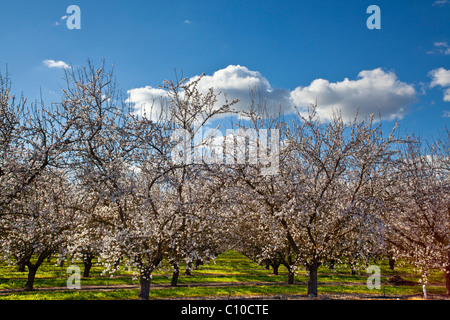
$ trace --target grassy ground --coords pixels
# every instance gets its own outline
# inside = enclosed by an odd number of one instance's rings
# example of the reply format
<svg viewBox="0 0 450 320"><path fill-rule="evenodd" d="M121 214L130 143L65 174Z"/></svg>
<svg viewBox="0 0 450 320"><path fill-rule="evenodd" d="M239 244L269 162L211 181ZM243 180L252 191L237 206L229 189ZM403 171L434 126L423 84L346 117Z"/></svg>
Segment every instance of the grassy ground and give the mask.
<svg viewBox="0 0 450 320"><path fill-rule="evenodd" d="M192 276L180 275L178 287L170 287L171 273L168 269L156 272L153 277L150 298L155 299L204 298L227 298L232 297L249 298L304 299L306 294L308 277L305 270L298 270L294 285L286 285L287 270L280 266L279 275L273 275L272 271L256 264L238 252L229 251L221 254L214 262L200 266L198 270L192 270ZM55 260L42 265L37 274L35 282L35 291L25 293L22 289L26 282L27 272L18 272L16 266L9 266L5 263L0 264L0 299L39 299L137 299L139 279L134 279L131 272L123 270L111 276L101 274L102 270L100 266L93 266L90 278L81 278L81 290L68 290L66 284L68 275L66 269L69 263L63 267L55 266ZM417 282L420 278L409 265L403 264L397 265L394 271L390 270L386 261L378 261L377 265L382 269L382 287L378 290L367 289L366 282L368 276L362 268L358 275L350 275L350 269L346 264L339 265L332 271L323 265L319 270L319 296L323 298L338 299L399 298L420 298L423 289L420 285L410 286L397 286L386 284L386 280L393 275L399 275L408 280ZM445 292L444 275L437 271L432 273L427 291L429 295L441 297Z"/></svg>

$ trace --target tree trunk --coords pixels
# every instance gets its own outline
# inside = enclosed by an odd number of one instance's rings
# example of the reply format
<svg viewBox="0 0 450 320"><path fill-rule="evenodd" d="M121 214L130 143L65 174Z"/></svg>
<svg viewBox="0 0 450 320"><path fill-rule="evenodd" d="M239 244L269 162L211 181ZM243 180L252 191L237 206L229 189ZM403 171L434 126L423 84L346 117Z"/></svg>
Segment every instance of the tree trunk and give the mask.
<svg viewBox="0 0 450 320"><path fill-rule="evenodd" d="M26 263L27 268L28 266L28 275L24 290L27 291L32 291L35 278L37 270L48 256L51 255L51 251L45 251L40 254L39 255L37 260L35 264L32 264L29 259Z"/></svg>
<svg viewBox="0 0 450 320"><path fill-rule="evenodd" d="M119 266L122 258L117 259L114 263L114 269L117 269Z"/></svg>
<svg viewBox="0 0 450 320"><path fill-rule="evenodd" d="M295 272L294 268L292 266L288 268L288 282L286 283L290 284L294 284L294 280Z"/></svg>
<svg viewBox="0 0 450 320"><path fill-rule="evenodd" d="M351 271L351 275L356 275L356 267L354 262L352 262L350 263Z"/></svg>
<svg viewBox="0 0 450 320"><path fill-rule="evenodd" d="M311 297L317 297L318 293L318 278L317 280L318 273L317 275L318 268L318 264L315 260L309 265L308 269L309 271L308 288L307 295Z"/></svg>
<svg viewBox="0 0 450 320"><path fill-rule="evenodd" d="M275 263L273 264L272 265L273 273L274 275L278 275L279 274L278 272L280 264Z"/></svg>
<svg viewBox="0 0 450 320"><path fill-rule="evenodd" d="M389 266L391 270L394 270L395 263L395 259L394 259L390 257L389 258Z"/></svg>
<svg viewBox="0 0 450 320"><path fill-rule="evenodd" d="M26 262L18 262L18 272L25 272L26 270Z"/></svg>
<svg viewBox="0 0 450 320"><path fill-rule="evenodd" d="M140 273L140 283L139 300L149 300L150 287L151 281L151 271L145 271Z"/></svg>
<svg viewBox="0 0 450 320"><path fill-rule="evenodd" d="M449 264L446 268L446 295L450 296L450 266Z"/></svg>
<svg viewBox="0 0 450 320"><path fill-rule="evenodd" d="M83 273L83 277L87 278L89 275L92 265L92 256L89 255L83 259L84 269Z"/></svg>
<svg viewBox="0 0 450 320"><path fill-rule="evenodd" d="M196 262L194 269L194 270L198 270L200 265L203 265L203 261L199 259L197 259Z"/></svg>
<svg viewBox="0 0 450 320"><path fill-rule="evenodd" d="M173 265L174 269L171 282L171 286L177 286L177 284L179 276L179 265L180 264L176 263Z"/></svg>
<svg viewBox="0 0 450 320"><path fill-rule="evenodd" d="M335 259L331 259L330 262L329 269L331 270L335 270Z"/></svg>
<svg viewBox="0 0 450 320"><path fill-rule="evenodd" d="M190 262L188 263L187 263L185 271L185 275L189 276L191 275L191 271L192 263Z"/></svg>
<svg viewBox="0 0 450 320"><path fill-rule="evenodd" d="M30 291L34 290L33 287L35 277L38 267L34 265L28 264L28 275L24 290L26 291Z"/></svg>

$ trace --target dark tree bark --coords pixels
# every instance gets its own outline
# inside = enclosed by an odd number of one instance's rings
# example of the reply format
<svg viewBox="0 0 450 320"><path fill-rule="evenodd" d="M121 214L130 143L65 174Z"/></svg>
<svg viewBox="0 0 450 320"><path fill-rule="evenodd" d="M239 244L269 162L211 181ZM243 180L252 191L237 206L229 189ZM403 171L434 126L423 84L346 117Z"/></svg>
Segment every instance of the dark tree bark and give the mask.
<svg viewBox="0 0 450 320"><path fill-rule="evenodd" d="M88 254L83 258L84 269L83 273L83 277L87 278L88 277L89 277L90 272L92 265L92 255Z"/></svg>
<svg viewBox="0 0 450 320"><path fill-rule="evenodd" d="M119 266L122 258L117 259L114 263L114 269L117 269Z"/></svg>
<svg viewBox="0 0 450 320"><path fill-rule="evenodd" d="M335 259L331 259L330 262L329 268L330 270L334 270L335 268Z"/></svg>
<svg viewBox="0 0 450 320"><path fill-rule="evenodd" d="M394 270L395 264L395 259L394 259L391 257L389 257L389 266L391 270Z"/></svg>
<svg viewBox="0 0 450 320"><path fill-rule="evenodd" d="M289 267L288 268L288 279L287 283L290 284L294 284L294 280L295 274L294 268L291 266Z"/></svg>
<svg viewBox="0 0 450 320"><path fill-rule="evenodd" d="M26 261L20 261L18 262L17 263L18 267L17 271L18 269L18 272L25 272L26 270Z"/></svg>
<svg viewBox="0 0 450 320"><path fill-rule="evenodd" d="M171 282L171 286L177 286L179 275L179 265L178 263L174 263L173 265L174 269Z"/></svg>
<svg viewBox="0 0 450 320"><path fill-rule="evenodd" d="M149 300L150 289L151 281L151 271L149 270L142 270L140 276L140 283L139 300Z"/></svg>
<svg viewBox="0 0 450 320"><path fill-rule="evenodd" d="M308 287L307 295L311 297L317 297L318 293L318 278L317 280L318 272L317 274L319 264L315 261L313 261L308 267L309 272Z"/></svg>
<svg viewBox="0 0 450 320"><path fill-rule="evenodd" d="M273 272L274 275L278 275L279 274L278 272L280 264L278 263L274 263L270 266L272 266Z"/></svg>
<svg viewBox="0 0 450 320"><path fill-rule="evenodd" d="M30 262L28 265L28 275L24 290L26 291L30 291L34 290L33 286L34 284L35 276L38 268L36 265L32 265Z"/></svg>
<svg viewBox="0 0 450 320"><path fill-rule="evenodd" d="M194 270L198 270L200 265L203 265L203 261L199 259L197 259L195 265Z"/></svg>
<svg viewBox="0 0 450 320"><path fill-rule="evenodd" d="M37 260L35 264L31 263L30 258L26 263L27 268L28 266L28 275L24 290L27 291L31 291L34 289L33 287L36 274L37 271L43 262L51 253L50 251L45 251L39 255Z"/></svg>
<svg viewBox="0 0 450 320"><path fill-rule="evenodd" d="M356 275L356 267L354 262L352 262L350 263L351 271L351 275Z"/></svg>
<svg viewBox="0 0 450 320"><path fill-rule="evenodd" d="M190 262L188 263L187 263L185 271L185 275L190 276L191 276L192 273L191 272L192 263Z"/></svg>
<svg viewBox="0 0 450 320"><path fill-rule="evenodd" d="M450 266L449 264L446 268L446 295L450 296Z"/></svg>

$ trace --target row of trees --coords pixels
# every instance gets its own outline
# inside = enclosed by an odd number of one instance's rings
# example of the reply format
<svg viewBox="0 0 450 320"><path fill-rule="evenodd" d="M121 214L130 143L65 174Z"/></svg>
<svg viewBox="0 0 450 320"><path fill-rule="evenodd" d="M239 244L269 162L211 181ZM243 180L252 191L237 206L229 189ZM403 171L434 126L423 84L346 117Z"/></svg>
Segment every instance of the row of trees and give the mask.
<svg viewBox="0 0 450 320"><path fill-rule="evenodd" d="M281 263L289 269L288 281L292 283L296 268L304 266L309 272L308 295L317 296L317 271L319 266L344 261L354 263L380 257L409 259L425 276L430 268L439 268L446 272L447 291L450 295L450 236L449 131L436 141L424 142L415 137L401 138L393 132L385 137L381 125L373 119L346 121L337 113L330 122L321 122L313 105L308 111L300 110L293 117L269 116L258 102L238 122L233 140L246 139L260 147L258 157L265 156L267 137L259 136L271 129L279 135L279 145L272 139L268 147L277 153L277 172L264 175L267 163L253 161L251 148L243 152L227 150L225 141L217 138L211 148L211 135L197 140L199 130L218 115L232 113L235 101L228 101L217 107L218 94L211 90L203 94L196 87L201 78L194 81L163 82L167 94L157 120L138 114L120 93L112 73L89 63L85 68L66 71L67 88L63 90L62 102L48 106L40 102L27 107L25 98L17 100L11 95L8 75L1 77L0 104L1 161L0 166L0 250L4 258L29 271L25 290L32 290L35 274L41 264L53 254L62 259L69 255L84 261L86 277L95 258L99 260L107 271L114 271L121 266L134 269L140 280L140 299L148 299L152 274L165 258L174 267L173 285L179 275L179 264L184 261L189 264L212 259L222 251L233 247L259 262L271 264L275 272ZM186 160L201 150L204 161L173 161L174 156ZM232 157L235 163L208 161L208 157ZM178 150L180 130L185 133L183 150ZM247 158L244 164L238 158L243 155Z"/></svg>

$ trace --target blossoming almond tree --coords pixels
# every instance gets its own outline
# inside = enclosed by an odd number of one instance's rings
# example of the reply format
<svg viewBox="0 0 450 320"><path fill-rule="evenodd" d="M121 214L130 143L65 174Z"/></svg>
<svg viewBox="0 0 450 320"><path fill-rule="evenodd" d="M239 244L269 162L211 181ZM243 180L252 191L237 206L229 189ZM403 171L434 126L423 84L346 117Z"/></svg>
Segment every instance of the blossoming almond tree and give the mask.
<svg viewBox="0 0 450 320"><path fill-rule="evenodd" d="M191 138L194 134L193 129L195 124L203 125L214 115L229 110L229 104L216 108L216 94L210 89L205 95L197 90L198 80L186 83L186 78L177 83L165 82L165 88L168 93L167 105L162 109L158 119L150 119L135 114L130 106L123 103L124 99L117 95L113 75L105 71L103 66L97 69L90 63L88 66L77 71L68 71L68 84L63 102L64 107L78 109L74 134L76 141L73 145L69 159L77 180L89 192L95 193L102 201L106 214L116 213L107 220L111 230L103 236L103 245L100 256L111 270L119 266L113 262L126 257L128 266L136 268L140 278L141 289L139 295L140 299L148 299L152 272L159 264L168 251L177 252L185 250L185 245L177 246L181 235L186 234L186 222L194 210L191 208L196 202L189 198L187 185L195 174L197 165L188 162L180 163L173 162L172 155L175 144L174 131L181 128Z"/></svg>
<svg viewBox="0 0 450 320"><path fill-rule="evenodd" d="M56 241L53 247L39 253L38 261L34 265L30 262L33 255L27 241L16 241L13 246L7 239L11 234L19 236L19 232L27 232L19 228L28 224L30 228L35 228L37 223L45 223L40 220L42 212L29 213L30 211L39 209L51 211L57 209L52 207L55 203L36 202L34 208L29 207L31 197L34 201L44 201L39 199L46 191L39 188L50 188L46 183L46 179L50 179L59 172L57 168L63 168L63 157L72 141L72 110L66 109L60 109L55 105L46 105L42 102L26 106L26 99L22 97L18 103L11 93L10 79L8 75L0 75L0 137L1 141L0 158L0 237L4 243L15 256L15 260L21 271L28 264L30 278L26 288L31 291L35 273L41 262L42 257L56 252L53 248L61 248L60 241ZM32 238L29 243L35 242L39 245L39 239ZM57 205L62 208L64 202L61 200ZM17 227L13 222L16 218L18 222ZM52 246L47 241L44 247ZM34 192L35 198L30 195ZM39 178L39 183L34 182ZM24 246L21 250L20 244ZM45 176L40 180L41 175ZM65 213L60 209L61 214Z"/></svg>
<svg viewBox="0 0 450 320"><path fill-rule="evenodd" d="M233 135L227 136L224 143L225 157L233 161L226 161L225 169L226 189L223 193L225 201L224 212L233 218L228 222L232 231L230 235L230 245L259 263L270 262L276 274L280 264L285 265L289 272L288 277L288 283L293 283L297 264L296 256L286 238L286 232L279 220L277 215L288 200L288 196L296 186L294 180L290 176L291 172L288 161L285 134L287 128L282 117L268 112L266 106L252 99L252 103L249 111L243 114L244 118L235 125L240 129L234 131ZM230 139L235 142L230 144L235 148L228 148ZM272 170L267 170L268 164Z"/></svg>
<svg viewBox="0 0 450 320"><path fill-rule="evenodd" d="M54 105L46 105L42 102L27 106L24 96L18 102L11 92L11 86L9 76L0 74L0 186L1 190L0 197L0 222L2 217L11 213L11 204L21 193L31 183L44 171L50 167L59 166L62 156L72 141L71 135L72 121L72 110L66 109L60 110Z"/></svg>
<svg viewBox="0 0 450 320"><path fill-rule="evenodd" d="M104 201L101 200L98 194L88 191L79 184L77 184L72 181L73 185L74 195L71 204L71 208L76 216L78 221L74 228L73 233L68 241L65 253L70 255L73 260L81 260L84 266L83 277L89 277L94 258L98 257L104 245L104 235L108 234L111 230L111 226L109 222L111 218L112 213Z"/></svg>
<svg viewBox="0 0 450 320"><path fill-rule="evenodd" d="M391 214L390 229L397 237L390 240L397 248L397 255L401 258L405 258L419 269L423 277L423 281L427 284L427 274L430 269L437 268L444 272L446 280L447 295L450 295L450 164L450 134L447 130L443 136L432 143L415 139L407 145L402 154L403 166L399 167L401 175L398 186L400 191L395 209Z"/></svg>
<svg viewBox="0 0 450 320"><path fill-rule="evenodd" d="M145 282L141 282L140 299L148 299L151 273L161 260L163 255L170 252L171 259L175 269L173 284L177 283L178 265L181 258L190 259L194 256L200 257L206 253L198 250L204 247L196 244L195 240L205 239L197 236L202 230L206 230L205 225L208 221L202 214L209 213L203 207L202 197L192 190L198 186L206 190L208 183L203 183L205 176L201 174L204 169L201 163L195 163L189 160L196 156L195 152L202 143L201 138L198 142L194 139L198 130L216 115L232 111L231 106L235 101L228 102L225 98L225 104L217 106L217 94L211 89L202 94L197 87L201 77L188 83L186 77L177 82L165 81L163 86L167 93L166 108L163 110L156 129L149 130L154 125L152 120L142 118L139 123L144 131L139 134L140 151L138 164L139 172L139 179L144 186L138 194L146 211L150 216L159 221L159 232L165 234L153 248L158 248L156 263L152 263L150 268L146 268ZM181 137L183 146L181 150L176 149L177 139ZM176 161L174 157L181 157L182 161Z"/></svg>
<svg viewBox="0 0 450 320"><path fill-rule="evenodd" d="M290 146L289 157L286 161L291 169L292 185L299 185L288 194L289 200L277 211L277 216L286 233L287 240L297 256L297 261L305 266L309 272L308 295L317 297L317 268L331 257L337 258L342 249L351 249L353 243L352 239L359 236L362 243L365 239L364 233L381 234L378 228L382 224L376 213L379 208L378 194L383 187L385 165L390 163L390 159L394 152L392 148L394 141L392 134L387 138L382 137L381 126L373 126L373 120L359 121L346 122L337 113L329 123L322 123L318 117L313 106L305 117L299 113L298 119L292 122L286 143ZM353 250L364 250L361 245Z"/></svg>
<svg viewBox="0 0 450 320"><path fill-rule="evenodd" d="M28 278L25 287L26 292L32 290L37 270L47 258L65 248L77 222L73 211L70 207L69 202L73 195L69 182L64 176L66 172L46 169L22 190L19 196L15 198L11 206L14 213L5 216L2 221L6 234L1 243L0 250L9 258L26 265L28 269Z"/></svg>
<svg viewBox="0 0 450 320"><path fill-rule="evenodd" d="M142 120L134 116L131 107L126 104L117 89L112 72L106 71L104 64L97 68L90 62L88 66L75 70L67 71L67 86L62 103L63 107L77 110L74 133L75 141L71 148L68 160L76 181L87 194L92 196L97 203L94 213L103 226L99 225L102 243L98 250L99 257L105 265L105 271L113 271L120 267L119 261L126 257L125 264L137 269L141 283L140 298L148 298L148 289L152 270L157 267L167 249L167 243L171 233L165 233L164 226L171 221L165 214L159 216L143 195L149 186L144 183L146 173L160 175L164 179L163 173L167 151L170 146L170 131L165 131L168 124ZM170 199L162 184L150 187L150 193L156 198L155 202L162 203L161 208L170 208ZM152 150L148 153L144 152L146 146L143 141L148 142ZM140 162L142 153L146 155L145 166Z"/></svg>

